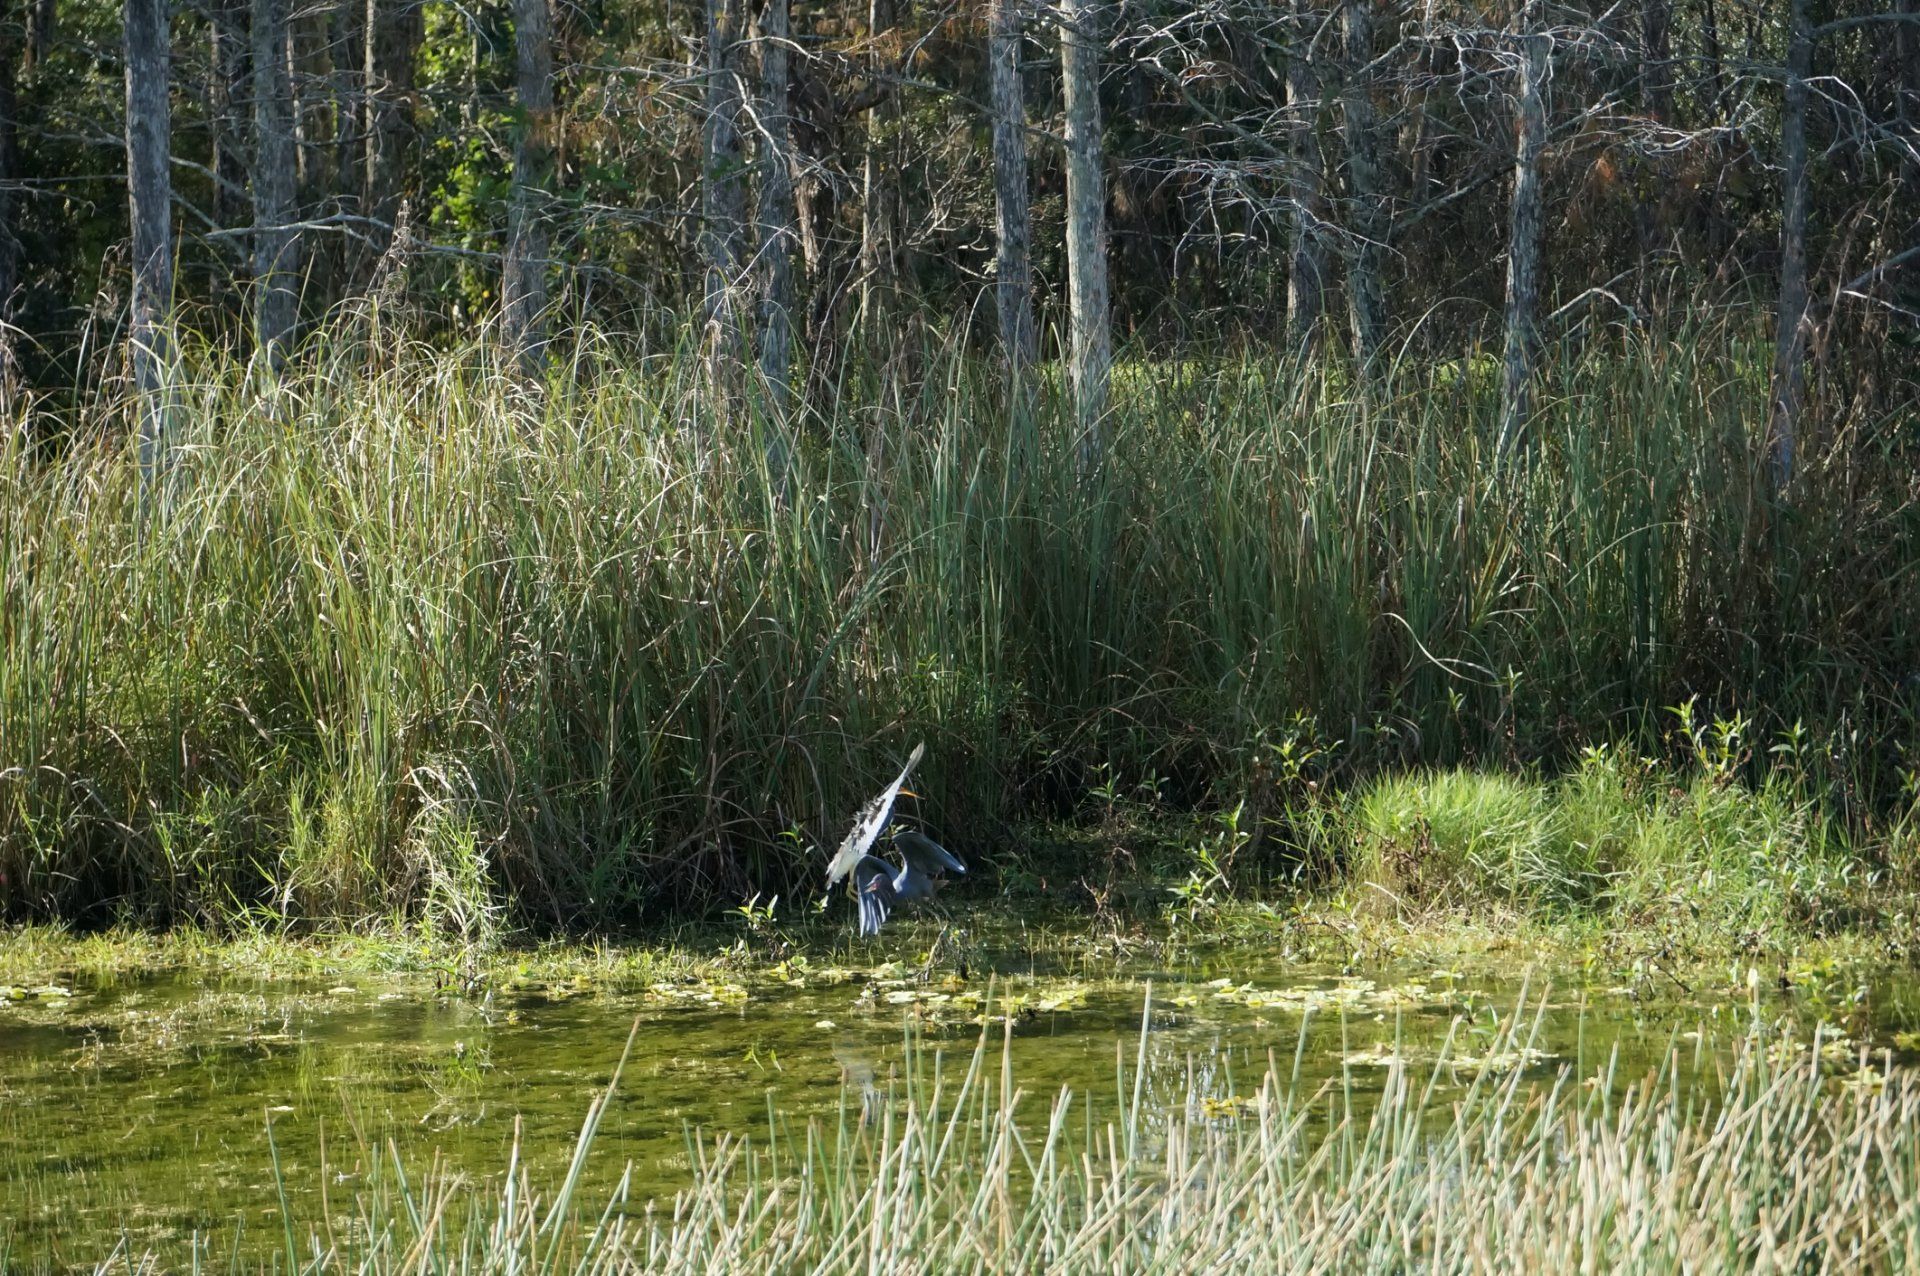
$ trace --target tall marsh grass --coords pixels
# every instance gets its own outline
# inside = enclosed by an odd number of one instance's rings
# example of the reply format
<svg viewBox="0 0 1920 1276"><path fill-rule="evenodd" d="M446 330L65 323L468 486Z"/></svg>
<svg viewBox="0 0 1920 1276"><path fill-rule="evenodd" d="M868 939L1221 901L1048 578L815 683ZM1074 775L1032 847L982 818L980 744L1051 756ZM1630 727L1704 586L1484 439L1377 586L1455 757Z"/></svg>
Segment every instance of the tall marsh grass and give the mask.
<svg viewBox="0 0 1920 1276"><path fill-rule="evenodd" d="M1512 773L1451 770L1396 772L1374 778L1343 803L1334 824L1350 843L1348 868L1357 884L1405 912L1485 906L1607 915L1623 922L1660 923L1668 935L1739 940L1746 947L1844 930L1860 920L1861 891L1876 873L1912 867L1896 838L1878 848L1878 859L1899 859L1896 865L1869 861L1831 832L1817 801L1797 793L1791 779L1776 773L1754 788L1712 769L1687 777L1622 748L1593 748L1563 774L1545 780Z"/></svg>
<svg viewBox="0 0 1920 1276"><path fill-rule="evenodd" d="M1278 1061L1251 1094L1225 1095L1196 1079L1211 1072L1190 1067L1185 1085L1142 1087L1119 1060L1117 1090L1095 1116L1082 1095L1029 1096L983 1037L969 1067L946 1072L910 1056L904 1081L866 1102L849 1094L838 1120L792 1128L776 1116L764 1143L691 1138L691 1182L670 1201L636 1201L623 1180L610 1197L580 1187L608 1108L595 1104L560 1183L540 1192L515 1146L505 1173L485 1183L384 1158L333 1199L324 1226L286 1225L283 1271L308 1273L649 1272L1268 1272L1895 1272L1920 1264L1920 1216L1912 1186L1920 1174L1920 1092L1905 1069L1886 1074L1858 1059L1835 1074L1821 1051L1755 1031L1728 1066L1679 1050L1644 1078L1529 1065L1528 1014L1515 1013L1477 1061L1447 1047L1430 1064L1394 1059L1377 1089L1347 1072L1320 1086ZM100 1270L146 1270L138 1255L116 1254ZM195 1268L217 1266L216 1247Z"/></svg>
<svg viewBox="0 0 1920 1276"><path fill-rule="evenodd" d="M1488 453L1495 404L1477 379L1406 366L1364 394L1330 374L1249 356L1123 366L1107 466L1083 483L1060 404L1010 412L990 364L950 347L914 351L910 375L850 380L833 411L797 422L785 478L768 471L773 425L750 411L718 412L689 356L645 357L588 333L545 388L525 387L484 343L442 352L321 333L274 391L214 350L195 353L182 375L174 462L160 484L142 487L122 409L102 398L62 444L0 463L0 896L7 915L173 919L406 917L460 936L483 937L506 916L573 925L790 888L820 843L916 738L931 740L923 811L961 852L985 850L1010 817L1072 809L1097 775L1161 776L1179 801L1226 800L1307 730L1335 779L1388 764L1570 761L1582 745L1621 738L1659 750L1667 707L1697 695L1702 715L1744 715L1761 745L1803 722L1800 759L1858 820L1891 800L1911 759L1920 665L1920 507L1912 487L1911 422L1864 430L1782 504L1763 486L1764 352L1737 332L1713 329L1565 357L1544 387L1525 466L1496 474Z"/></svg>

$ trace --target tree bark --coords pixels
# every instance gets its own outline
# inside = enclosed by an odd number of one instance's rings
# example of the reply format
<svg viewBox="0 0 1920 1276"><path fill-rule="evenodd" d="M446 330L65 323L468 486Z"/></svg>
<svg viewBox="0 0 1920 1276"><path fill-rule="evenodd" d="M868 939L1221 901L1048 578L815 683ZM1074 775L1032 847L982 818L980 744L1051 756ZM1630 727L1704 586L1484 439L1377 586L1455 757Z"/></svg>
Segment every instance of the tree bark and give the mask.
<svg viewBox="0 0 1920 1276"><path fill-rule="evenodd" d="M776 415L783 417L790 405L794 294L792 257L796 237L789 68L790 0L765 0L760 31L762 157L758 212L763 279L758 358L760 372Z"/></svg>
<svg viewBox="0 0 1920 1276"><path fill-rule="evenodd" d="M841 152L846 121L853 112L846 110L823 75L810 73L808 61L789 62L789 94L795 178L795 207L807 299L802 320L807 352L805 398L822 403L837 391L847 343L841 339L843 320L858 286L858 260L845 249L848 237L835 233L842 222L843 186L832 178L832 157ZM815 23L831 21L815 10Z"/></svg>
<svg viewBox="0 0 1920 1276"><path fill-rule="evenodd" d="M212 73L209 96L209 121L212 137L212 165L215 181L212 200L213 217L222 229L241 227L250 210L248 140L252 126L247 105L250 93L249 0L212 0L210 7L210 30Z"/></svg>
<svg viewBox="0 0 1920 1276"><path fill-rule="evenodd" d="M744 174L738 120L741 103L738 48L740 0L706 0L707 50L703 232L706 273L703 310L709 368L718 381L731 379L741 362L744 346L738 298L743 252L745 205Z"/></svg>
<svg viewBox="0 0 1920 1276"><path fill-rule="evenodd" d="M1015 0L992 0L990 15L990 98L992 114L992 152L996 205L995 298L1001 344L1012 385L1017 388L1037 351L1032 299L1030 224L1024 97L1019 65L1022 38L1021 21Z"/></svg>
<svg viewBox="0 0 1920 1276"><path fill-rule="evenodd" d="M299 235L289 227L295 216L296 158L290 117L291 97L287 59L287 0L252 0L251 50L254 69L254 167L252 177L254 212L254 293L256 346L276 373L283 364L286 344L297 321L300 254Z"/></svg>
<svg viewBox="0 0 1920 1276"><path fill-rule="evenodd" d="M1920 12L1920 0L1898 0L1897 11L1910 19L1894 23L1896 72L1895 85L1895 121L1899 135L1910 139L1910 144L1903 153L1901 161L1902 180L1908 194L1909 222L1907 242L1920 241L1920 154L1915 153L1920 147L1920 25L1910 17Z"/></svg>
<svg viewBox="0 0 1920 1276"><path fill-rule="evenodd" d="M1784 490L1793 476L1804 382L1808 324L1807 231L1810 198L1807 143L1808 81L1811 75L1812 43L1806 0L1790 0L1788 58L1782 126L1783 201L1780 272L1768 444L1769 473L1776 492Z"/></svg>
<svg viewBox="0 0 1920 1276"><path fill-rule="evenodd" d="M1702 48L1709 91L1707 96L1712 108L1708 114L1708 122L1717 125L1725 121L1725 84L1723 48L1715 0L1702 0L1701 27Z"/></svg>
<svg viewBox="0 0 1920 1276"><path fill-rule="evenodd" d="M1343 100L1351 216L1349 231L1353 246L1348 263L1349 322L1354 358L1364 372L1372 369L1385 336L1386 304L1380 268L1390 227L1377 160L1376 124L1367 69L1373 58L1373 0L1345 0L1344 13L1347 71Z"/></svg>
<svg viewBox="0 0 1920 1276"><path fill-rule="evenodd" d="M506 341L517 354L527 375L536 375L545 367L549 248L545 208L552 182L553 76L549 0L514 0L517 101L519 117L515 127L511 198L502 285L503 323Z"/></svg>
<svg viewBox="0 0 1920 1276"><path fill-rule="evenodd" d="M1309 0L1294 0L1293 49L1287 61L1286 89L1291 159L1289 178L1293 241L1288 286L1288 325L1290 342L1298 349L1316 346L1324 310L1328 271L1325 230L1328 213L1317 126L1323 105L1321 85L1313 51L1317 25Z"/></svg>
<svg viewBox="0 0 1920 1276"><path fill-rule="evenodd" d="M377 223L372 236L382 249L398 215L407 144L414 128L415 62L424 33L421 0L366 0L364 93L365 97L365 168L362 197L363 213Z"/></svg>
<svg viewBox="0 0 1920 1276"><path fill-rule="evenodd" d="M1672 13L1670 0L1642 0L1642 49L1640 85L1643 112L1660 124L1671 124L1674 118L1673 75L1671 40Z"/></svg>
<svg viewBox="0 0 1920 1276"><path fill-rule="evenodd" d="M163 459L168 421L166 382L171 353L168 329L172 290L170 144L170 47L169 0L125 0L126 139L132 279L130 346L135 386L139 396L138 454L143 476L154 478Z"/></svg>
<svg viewBox="0 0 1920 1276"><path fill-rule="evenodd" d="M364 109L366 89L365 73L366 11L364 0L333 0L328 21L333 64L332 89L334 120L332 147L337 178L335 190L329 193L344 203L351 192L357 193L365 167Z"/></svg>
<svg viewBox="0 0 1920 1276"><path fill-rule="evenodd" d="M291 132L294 142L297 205L322 197L330 184L325 165L325 149L315 143L332 132L322 124L329 96L326 86L330 71L324 27L316 32L316 25L325 15L308 6L296 7L294 0L288 0L283 21L286 28L284 55L289 93Z"/></svg>
<svg viewBox="0 0 1920 1276"><path fill-rule="evenodd" d="M1080 473L1084 478L1098 470L1104 456L1104 419L1110 394L1111 352L1107 266L1106 205L1099 92L1101 35L1097 0L1064 0L1062 7L1062 67L1066 117L1067 187L1067 240L1070 322L1070 365L1079 434L1077 453Z"/></svg>
<svg viewBox="0 0 1920 1276"><path fill-rule="evenodd" d="M1501 426L1495 456L1504 457L1515 445L1529 418L1540 285L1543 208L1539 163L1546 136L1545 86L1549 71L1550 39L1532 29L1530 6L1518 40L1520 56L1516 100L1514 184L1510 208L1509 243L1506 284L1504 372Z"/></svg>
<svg viewBox="0 0 1920 1276"><path fill-rule="evenodd" d="M4 395L14 364L13 336L10 326L14 297L20 278L20 248L16 230L14 190L22 175L18 143L18 117L17 70L21 45L13 35L17 0L0 0L0 395Z"/></svg>
<svg viewBox="0 0 1920 1276"><path fill-rule="evenodd" d="M862 170L859 324L870 334L878 316L876 297L892 291L895 255L889 204L892 193L887 184L882 146L891 141L891 127L897 116L897 96L887 92L868 114ZM879 41L894 26L893 0L870 0L868 23L873 75L883 74L884 60Z"/></svg>
<svg viewBox="0 0 1920 1276"><path fill-rule="evenodd" d="M27 0L26 28L26 42L23 55L22 70L31 70L43 60L52 42L56 16L55 0Z"/></svg>

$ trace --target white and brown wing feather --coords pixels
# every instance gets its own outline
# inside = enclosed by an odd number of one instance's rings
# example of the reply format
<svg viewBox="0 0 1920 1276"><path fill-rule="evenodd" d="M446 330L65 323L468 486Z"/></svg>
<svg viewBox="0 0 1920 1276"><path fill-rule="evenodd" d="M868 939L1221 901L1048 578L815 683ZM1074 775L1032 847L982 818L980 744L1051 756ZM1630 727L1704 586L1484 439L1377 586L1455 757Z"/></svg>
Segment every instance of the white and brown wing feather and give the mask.
<svg viewBox="0 0 1920 1276"><path fill-rule="evenodd" d="M901 772L889 786L860 809L852 828L841 844L828 869L829 885L837 883L849 873L870 850L891 819L894 804L907 779L924 754L924 742L916 745Z"/></svg>

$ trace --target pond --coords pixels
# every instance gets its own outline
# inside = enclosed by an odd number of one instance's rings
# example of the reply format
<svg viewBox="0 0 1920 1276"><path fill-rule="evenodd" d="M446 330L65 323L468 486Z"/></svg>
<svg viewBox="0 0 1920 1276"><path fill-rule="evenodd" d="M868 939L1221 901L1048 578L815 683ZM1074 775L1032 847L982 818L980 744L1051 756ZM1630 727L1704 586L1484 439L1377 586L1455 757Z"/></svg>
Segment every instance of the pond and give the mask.
<svg viewBox="0 0 1920 1276"><path fill-rule="evenodd" d="M1272 1067L1341 1082L1363 1102L1396 1052L1429 1069L1444 1050L1464 1076L1481 1066L1587 1076L1613 1059L1616 1085L1646 1076L1677 1046L1710 1066L1743 1036L1756 1013L1821 1029L1839 1068L1866 1046L1907 1052L1920 1017L1911 981L1887 977L1747 986L1732 969L1717 990L1682 986L1677 980L1497 966L1460 971L1401 965L1357 972L1302 964L1241 949L1109 964L1094 978L989 945L966 975L891 961L857 968L797 957L738 979L634 987L510 981L476 994L452 995L412 977L267 982L245 972L88 984L77 980L0 990L0 1267L87 1268L119 1246L182 1266L196 1239L215 1256L272 1252L280 1245L282 1189L301 1235L352 1195L373 1160L395 1149L409 1167L441 1161L482 1182L505 1168L518 1126L536 1185L563 1171L582 1118L633 1034L632 1054L596 1142L587 1193L611 1186L630 1163L635 1199L670 1195L688 1181L691 1141L723 1132L759 1135L772 1113L832 1119L884 1102L910 1057L964 1067L985 1025L997 1047L1009 1023L1012 1070L1030 1095L1069 1086L1098 1103L1130 1085L1139 1058L1148 1110L1199 1092L1229 1107ZM1151 1034L1138 1049L1150 983ZM1525 1027L1502 1034L1517 1011Z"/></svg>

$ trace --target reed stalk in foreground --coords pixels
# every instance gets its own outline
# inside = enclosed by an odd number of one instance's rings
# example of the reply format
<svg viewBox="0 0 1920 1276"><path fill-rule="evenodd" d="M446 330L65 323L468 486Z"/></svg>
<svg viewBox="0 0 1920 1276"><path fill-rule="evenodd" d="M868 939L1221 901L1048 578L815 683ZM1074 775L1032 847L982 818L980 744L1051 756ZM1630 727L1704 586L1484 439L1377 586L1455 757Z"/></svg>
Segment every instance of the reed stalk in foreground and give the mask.
<svg viewBox="0 0 1920 1276"><path fill-rule="evenodd" d="M1157 1100L1124 1077L1105 1117L1090 1117L1081 1097L1063 1092L1041 1113L1013 1079L1006 1055L993 1067L988 1032L958 1080L912 1059L898 1091L864 1111L852 1095L839 1122L790 1132L777 1121L764 1147L727 1139L698 1145L692 1183L671 1202L641 1206L620 1186L608 1200L580 1200L580 1170L606 1106L596 1103L558 1192L537 1195L516 1149L497 1188L441 1173L412 1178L394 1161L353 1201L351 1226L318 1228L283 1257L288 1270L380 1276L403 1272L1062 1272L1334 1271L1533 1272L1898 1271L1920 1263L1920 1091L1908 1073L1861 1065L1836 1076L1817 1045L1797 1050L1757 1029L1725 1069L1678 1054L1642 1081L1530 1067L1528 1015L1517 1013L1477 1060L1443 1050L1432 1065L1393 1064L1377 1097L1363 1098L1352 1073L1316 1089L1282 1061L1250 1097L1203 1093L1192 1081Z"/></svg>

